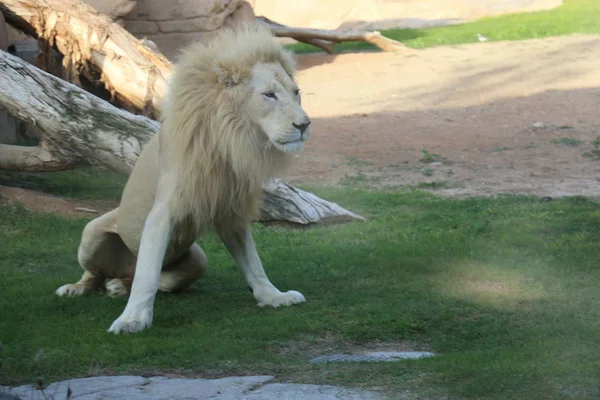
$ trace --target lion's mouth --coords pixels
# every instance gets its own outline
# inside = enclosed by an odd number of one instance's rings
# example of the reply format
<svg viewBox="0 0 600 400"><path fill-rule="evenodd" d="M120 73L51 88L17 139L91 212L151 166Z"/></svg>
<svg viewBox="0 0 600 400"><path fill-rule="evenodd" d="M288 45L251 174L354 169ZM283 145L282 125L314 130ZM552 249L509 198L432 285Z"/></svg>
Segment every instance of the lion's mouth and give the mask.
<svg viewBox="0 0 600 400"><path fill-rule="evenodd" d="M279 140L277 140L278 144L285 145L303 142L305 142L309 135L309 132L299 132L299 131L291 135L288 135L292 137L290 138L282 138Z"/></svg>
<svg viewBox="0 0 600 400"><path fill-rule="evenodd" d="M306 141L305 140L304 138L298 138L300 139L296 139L285 141L278 141L278 144L285 145L302 142Z"/></svg>
<svg viewBox="0 0 600 400"><path fill-rule="evenodd" d="M304 138L297 138L299 139L295 139L286 141L279 141L273 142L276 148L283 152L290 153L298 152L299 151L303 148L305 140Z"/></svg>

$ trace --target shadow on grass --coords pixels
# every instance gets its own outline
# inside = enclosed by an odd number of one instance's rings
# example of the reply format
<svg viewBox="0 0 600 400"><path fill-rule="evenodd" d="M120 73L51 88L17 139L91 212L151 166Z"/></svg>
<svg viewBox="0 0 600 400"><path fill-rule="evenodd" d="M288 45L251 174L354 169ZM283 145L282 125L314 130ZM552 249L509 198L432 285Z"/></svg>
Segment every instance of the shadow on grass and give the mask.
<svg viewBox="0 0 600 400"><path fill-rule="evenodd" d="M126 182L127 176L110 170L98 167L85 167L77 169L66 171L40 173L36 172L30 173L26 172L0 171L0 186L9 186L38 191L53 195L74 198L89 198L103 200L116 200L120 198L123 189Z"/></svg>

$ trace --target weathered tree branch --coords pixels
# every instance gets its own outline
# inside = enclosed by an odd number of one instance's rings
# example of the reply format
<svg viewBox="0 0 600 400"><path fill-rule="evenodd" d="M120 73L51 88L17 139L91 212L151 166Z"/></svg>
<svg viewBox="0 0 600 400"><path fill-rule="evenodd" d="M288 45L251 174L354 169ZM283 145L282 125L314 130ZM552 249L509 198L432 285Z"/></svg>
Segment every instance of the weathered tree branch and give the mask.
<svg viewBox="0 0 600 400"><path fill-rule="evenodd" d="M86 163L82 160L73 158L58 158L55 153L49 151L43 143L39 146L21 146L4 144L0 144L0 170L6 170L36 172L45 172L65 170L71 169L77 166Z"/></svg>
<svg viewBox="0 0 600 400"><path fill-rule="evenodd" d="M334 43L333 42L324 40L308 38L303 38L305 39L298 40L300 41L320 48L329 54L334 54L335 52L333 47Z"/></svg>
<svg viewBox="0 0 600 400"><path fill-rule="evenodd" d="M268 24L275 35L279 37L289 37L299 41L315 45L319 47L323 48L323 43L338 43L346 41L363 41L374 45L387 52L399 51L407 48L401 43L383 36L377 31L370 32L354 31L328 30L322 30L314 29L289 27L275 22L265 17L260 16L257 19ZM331 51L325 50L329 52L333 52L333 47L331 46Z"/></svg>
<svg viewBox="0 0 600 400"><path fill-rule="evenodd" d="M318 47L330 54L334 54L333 44L335 44L331 41L304 37L295 40L305 43ZM283 37L288 37L283 35L278 35L277 32L284 32L288 27L284 25L280 24L265 17L258 16L260 17L256 17L257 20L262 22L268 24L271 30L276 36Z"/></svg>
<svg viewBox="0 0 600 400"><path fill-rule="evenodd" d="M0 51L0 105L17 117L34 125L40 132L52 154L65 159L83 160L129 174L143 146L160 128L159 122L124 111L70 83L64 81L37 68L4 51ZM334 204L307 193L291 187L280 181L276 181L265 188L265 200L261 207L261 220L274 220L305 224L362 218ZM291 191L294 196L287 196Z"/></svg>
<svg viewBox="0 0 600 400"><path fill-rule="evenodd" d="M99 75L109 91L127 108L142 111L151 118L160 114L160 102L166 91L166 78L171 74L173 66L163 54L154 51L106 16L97 12L90 6L79 0L2 0L0 4L0 9L8 23L29 35L46 41L64 55L63 66L76 82L77 74L83 74L91 79Z"/></svg>

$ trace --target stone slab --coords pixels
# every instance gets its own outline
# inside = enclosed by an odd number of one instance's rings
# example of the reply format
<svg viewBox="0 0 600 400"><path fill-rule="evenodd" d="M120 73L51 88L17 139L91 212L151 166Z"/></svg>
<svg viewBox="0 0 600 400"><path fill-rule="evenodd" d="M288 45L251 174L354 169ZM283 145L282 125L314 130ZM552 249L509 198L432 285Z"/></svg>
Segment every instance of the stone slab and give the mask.
<svg viewBox="0 0 600 400"><path fill-rule="evenodd" d="M268 383L274 378L270 376L229 377L217 379L186 379L159 377L145 378L138 376L101 376L96 377L72 379L53 383L44 390L37 390L29 384L11 389L10 394L29 400L62 399L67 398L67 390L71 390L70 400L101 400L105 399L116 400L197 400L302 400L306 399L317 400L378 400L382 398L374 392L326 385ZM0 388L0 392L7 394L10 388Z"/></svg>
<svg viewBox="0 0 600 400"><path fill-rule="evenodd" d="M262 387L245 396L244 400L264 400L268 399L291 400L336 400L340 399L349 400L377 400L381 398L375 393L363 390L341 388L336 386L303 384L281 384L273 383Z"/></svg>
<svg viewBox="0 0 600 400"><path fill-rule="evenodd" d="M311 363L343 362L395 362L408 359L419 359L434 356L434 354L429 352L409 351L403 351L401 352L370 352L362 354L336 354L319 356L310 360Z"/></svg>

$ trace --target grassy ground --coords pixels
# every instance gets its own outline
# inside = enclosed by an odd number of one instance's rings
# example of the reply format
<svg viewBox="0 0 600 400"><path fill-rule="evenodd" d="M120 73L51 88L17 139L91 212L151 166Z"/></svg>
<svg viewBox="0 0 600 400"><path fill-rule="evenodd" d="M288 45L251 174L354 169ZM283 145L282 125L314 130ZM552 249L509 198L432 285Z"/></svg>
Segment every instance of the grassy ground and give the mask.
<svg viewBox="0 0 600 400"><path fill-rule="evenodd" d="M110 299L98 294L80 298L58 298L52 293L59 285L79 279L80 271L74 255L85 220L32 213L16 205L0 205L0 337L5 346L0 359L0 384L27 384L41 376L47 381L93 373L151 373L168 371L209 376L233 374L274 374L280 379L301 382L341 384L379 389L391 394L409 391L420 398L489 399L597 399L600 395L600 269L600 205L580 197L544 202L525 197L502 197L494 199L447 200L420 192L379 192L348 188L344 189L307 188L368 217L368 222L300 230L254 226L259 251L272 281L282 289L296 289L307 295L308 303L279 310L257 308L244 280L221 243L212 234L202 242L212 266L208 274L183 295L157 295L154 328L136 335L112 336L105 331L124 308L127 299ZM396 363L311 365L306 361L322 352L348 351L375 345L381 347L403 346L434 351L440 355L431 359ZM102 198L102 190L117 191L120 183L89 170L91 195L78 183L62 189L80 198ZM64 174L43 174L34 185L66 180ZM0 177L31 186L28 176L3 173Z"/></svg>
<svg viewBox="0 0 600 400"><path fill-rule="evenodd" d="M419 48L477 42L477 32L493 41L502 40L521 40L579 33L584 34L595 34L600 33L600 0L565 0L563 5L552 10L529 13L515 14L484 18L474 22L457 25L422 29L406 29L384 30L380 33L386 36L399 41L412 48ZM379 50L374 46L359 42L347 42L335 46L337 52L365 50ZM314 46L300 43L287 46L299 53L322 51Z"/></svg>
<svg viewBox="0 0 600 400"><path fill-rule="evenodd" d="M90 167L85 167L79 169L49 173L40 173L0 171L0 185L17 187L21 187L49 194L73 198L85 198L97 200L113 200L118 202L120 198L127 177L122 174L107 169Z"/></svg>

